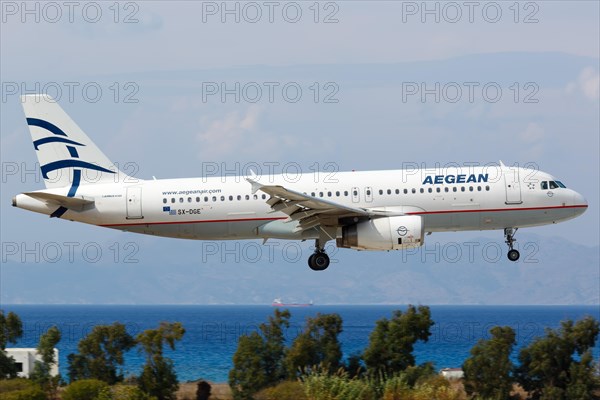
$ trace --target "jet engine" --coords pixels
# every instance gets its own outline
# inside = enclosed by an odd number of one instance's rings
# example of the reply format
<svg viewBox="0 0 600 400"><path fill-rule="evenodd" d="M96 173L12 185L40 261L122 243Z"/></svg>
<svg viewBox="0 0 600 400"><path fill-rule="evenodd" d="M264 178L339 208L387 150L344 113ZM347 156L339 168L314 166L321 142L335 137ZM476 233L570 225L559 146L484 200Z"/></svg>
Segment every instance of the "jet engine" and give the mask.
<svg viewBox="0 0 600 400"><path fill-rule="evenodd" d="M393 217L381 217L342 227L342 237L337 239L337 247L350 248L360 250L400 250L422 246L424 242L424 233L422 223L422 218L419 216L397 216Z"/></svg>

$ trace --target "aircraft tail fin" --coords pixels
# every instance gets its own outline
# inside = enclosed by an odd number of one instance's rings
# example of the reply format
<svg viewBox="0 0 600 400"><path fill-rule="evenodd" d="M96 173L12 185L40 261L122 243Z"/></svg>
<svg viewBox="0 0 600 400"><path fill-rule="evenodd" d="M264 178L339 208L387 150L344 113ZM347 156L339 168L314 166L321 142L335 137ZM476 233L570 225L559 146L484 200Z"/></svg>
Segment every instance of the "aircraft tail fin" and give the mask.
<svg viewBox="0 0 600 400"><path fill-rule="evenodd" d="M68 196L73 197L79 185L84 184L117 182L123 179L124 175L89 138L84 132L66 113L56 102L53 98L45 94L34 94L21 96L22 104L46 188L70 187Z"/></svg>

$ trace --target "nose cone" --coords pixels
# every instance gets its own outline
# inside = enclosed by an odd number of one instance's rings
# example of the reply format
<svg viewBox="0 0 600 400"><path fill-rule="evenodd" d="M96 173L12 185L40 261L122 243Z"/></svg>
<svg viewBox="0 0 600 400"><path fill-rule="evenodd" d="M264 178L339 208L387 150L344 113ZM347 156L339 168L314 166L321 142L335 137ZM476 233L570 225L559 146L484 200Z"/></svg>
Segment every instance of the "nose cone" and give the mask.
<svg viewBox="0 0 600 400"><path fill-rule="evenodd" d="M580 194L576 192L573 195L573 203L572 203L575 216L581 215L582 214L587 210L588 204L587 200Z"/></svg>

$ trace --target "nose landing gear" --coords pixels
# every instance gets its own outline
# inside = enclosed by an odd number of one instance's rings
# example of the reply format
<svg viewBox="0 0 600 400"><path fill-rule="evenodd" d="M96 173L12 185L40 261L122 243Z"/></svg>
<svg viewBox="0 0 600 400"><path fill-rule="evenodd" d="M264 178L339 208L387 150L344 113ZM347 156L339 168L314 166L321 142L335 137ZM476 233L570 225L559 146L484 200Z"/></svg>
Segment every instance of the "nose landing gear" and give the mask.
<svg viewBox="0 0 600 400"><path fill-rule="evenodd" d="M316 248L314 253L310 256L308 260L308 264L311 269L315 271L322 271L328 268L330 262L330 258L326 253L318 238L315 242L315 246Z"/></svg>
<svg viewBox="0 0 600 400"><path fill-rule="evenodd" d="M514 262L518 260L520 256L520 255L519 251L513 248L513 244L516 240L514 239L514 235L515 235L518 229L519 228L505 228L504 231L505 239L506 237L505 243L508 245L509 249L507 256L509 260Z"/></svg>

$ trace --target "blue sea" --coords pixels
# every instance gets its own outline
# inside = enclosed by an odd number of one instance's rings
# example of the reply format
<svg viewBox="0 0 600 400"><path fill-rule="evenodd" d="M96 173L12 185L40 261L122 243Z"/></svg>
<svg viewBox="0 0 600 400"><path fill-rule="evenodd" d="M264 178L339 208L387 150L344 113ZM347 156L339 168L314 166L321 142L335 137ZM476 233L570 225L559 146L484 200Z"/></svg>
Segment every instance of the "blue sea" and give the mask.
<svg viewBox="0 0 600 400"><path fill-rule="evenodd" d="M156 327L160 321L179 321L185 326L186 333L182 341L177 344L175 351L167 351L166 355L173 359L180 381L194 380L201 378L218 382L225 382L232 364L231 360L240 337L253 331L273 313L273 307L267 306L144 306L70 305L2 305L5 312L14 311L20 316L24 324L24 336L15 347L36 347L39 337L52 325L58 326L62 332L62 339L58 346L60 354L60 371L67 379L67 355L77 351L78 341L90 332L95 325L112 323L118 321L125 324L130 334L135 335L143 330ZM489 337L488 330L495 325L509 325L516 331L518 344L513 356L516 360L518 348L528 344L536 337L543 335L546 328L557 328L562 320L569 319L577 320L588 315L600 320L600 308L596 306L431 306L432 317L435 322L429 342L416 345L415 353L418 363L432 361L438 369L449 367L459 367L468 356L470 348L480 339ZM302 308L291 308L292 318L290 327L286 332L286 338L290 343L302 329L305 319L318 313L338 313L343 319L343 332L340 337L345 357L362 352L368 343L369 335L378 319L391 316L393 311L399 309L404 310L406 306L315 306ZM126 362L122 371L126 375L138 374L144 361L136 349L126 354ZM597 360L600 356L600 346L596 346L593 354Z"/></svg>

